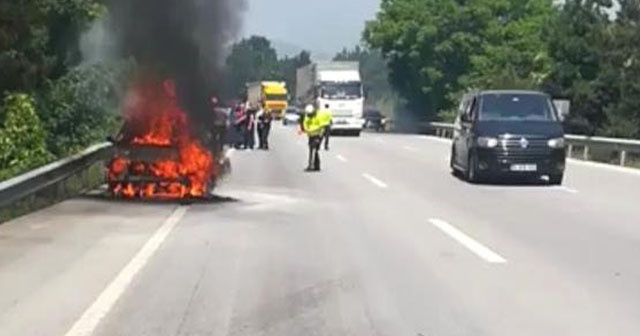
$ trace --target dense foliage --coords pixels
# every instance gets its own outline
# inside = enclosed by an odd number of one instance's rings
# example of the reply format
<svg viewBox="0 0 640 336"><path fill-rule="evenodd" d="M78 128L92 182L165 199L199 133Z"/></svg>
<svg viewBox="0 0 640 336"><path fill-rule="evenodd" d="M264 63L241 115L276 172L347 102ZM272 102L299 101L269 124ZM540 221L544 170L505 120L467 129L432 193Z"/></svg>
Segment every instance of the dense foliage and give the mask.
<svg viewBox="0 0 640 336"><path fill-rule="evenodd" d="M640 86L637 80L640 66L640 0L617 0L618 8L609 0L566 0L560 6L551 0L382 0L381 8L375 20L369 22L362 37L369 47L381 50L389 65L391 85L409 102L409 107L417 114L430 119L449 115L461 92L474 88L509 88L542 89L558 97L569 98L572 102L572 113L566 125L571 132L626 137L640 137Z"/></svg>
<svg viewBox="0 0 640 336"><path fill-rule="evenodd" d="M3 122L0 128L0 168L0 180L2 180L26 170L34 168L45 163L51 159L51 154L47 151L45 130L36 113L34 103L32 98L25 94L13 94L6 97L3 102L3 108L1 112Z"/></svg>
<svg viewBox="0 0 640 336"><path fill-rule="evenodd" d="M336 55L333 60L338 61L358 61L360 64L360 69L368 103L374 105L378 102L388 99L392 96L392 90L388 80L389 73L388 73L385 62L381 54L378 50L371 50L357 46L352 49L344 49Z"/></svg>
<svg viewBox="0 0 640 336"><path fill-rule="evenodd" d="M115 127L117 120L115 111L120 97L124 79L132 65L126 62L88 66L82 65L83 61L78 40L96 19L108 13L100 0L21 0L0 2L0 68L2 72L0 81L0 181L42 165L56 158L66 156L105 139L105 135Z"/></svg>
<svg viewBox="0 0 640 336"><path fill-rule="evenodd" d="M276 52L271 43L267 38L259 36L253 36L242 40L232 46L230 54L227 59L228 83L228 98L233 98L241 95L244 90L247 83L266 80L281 81L286 81L288 85L289 91L292 97L295 96L296 78L296 69L310 63L310 53L305 51L294 57L279 57Z"/></svg>

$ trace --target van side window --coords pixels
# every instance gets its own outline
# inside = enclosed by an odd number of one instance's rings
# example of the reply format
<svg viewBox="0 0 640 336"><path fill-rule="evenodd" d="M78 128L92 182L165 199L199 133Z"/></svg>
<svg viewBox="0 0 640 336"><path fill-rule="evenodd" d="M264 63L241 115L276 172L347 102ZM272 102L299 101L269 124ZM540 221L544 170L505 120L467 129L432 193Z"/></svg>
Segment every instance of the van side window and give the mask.
<svg viewBox="0 0 640 336"><path fill-rule="evenodd" d="M462 100L458 108L458 112L457 121L461 121L464 120L464 116L466 112L468 109L470 101L468 97L466 95Z"/></svg>
<svg viewBox="0 0 640 336"><path fill-rule="evenodd" d="M466 97L462 99L459 105L458 110L457 112L458 116L462 115L465 111L467 107L468 103L468 98L467 100Z"/></svg>

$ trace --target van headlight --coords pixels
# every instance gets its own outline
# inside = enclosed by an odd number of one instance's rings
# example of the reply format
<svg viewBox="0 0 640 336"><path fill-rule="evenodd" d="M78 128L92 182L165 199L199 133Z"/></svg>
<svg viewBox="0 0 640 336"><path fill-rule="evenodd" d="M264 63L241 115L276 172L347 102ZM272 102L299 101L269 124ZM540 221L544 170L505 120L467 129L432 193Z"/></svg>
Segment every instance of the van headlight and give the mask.
<svg viewBox="0 0 640 336"><path fill-rule="evenodd" d="M560 148L564 148L565 146L565 139L563 138L556 138L548 140L548 146L551 148L557 149Z"/></svg>
<svg viewBox="0 0 640 336"><path fill-rule="evenodd" d="M480 147L487 148L494 148L498 146L499 142L497 138L489 137L478 137L477 142Z"/></svg>

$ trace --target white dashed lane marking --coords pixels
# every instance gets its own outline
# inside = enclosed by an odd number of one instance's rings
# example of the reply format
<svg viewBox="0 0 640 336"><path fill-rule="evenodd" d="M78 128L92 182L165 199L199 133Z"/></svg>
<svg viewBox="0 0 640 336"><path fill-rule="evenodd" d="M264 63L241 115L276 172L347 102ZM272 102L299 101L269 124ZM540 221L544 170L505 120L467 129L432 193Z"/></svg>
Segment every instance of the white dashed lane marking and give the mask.
<svg viewBox="0 0 640 336"><path fill-rule="evenodd" d="M436 227L479 257L490 263L498 263L500 264L508 262L506 259L482 244L472 238L450 224L440 219L430 219L429 222Z"/></svg>
<svg viewBox="0 0 640 336"><path fill-rule="evenodd" d="M362 176L370 182L376 186L383 189L388 188L388 185L379 179L367 173L363 173Z"/></svg>

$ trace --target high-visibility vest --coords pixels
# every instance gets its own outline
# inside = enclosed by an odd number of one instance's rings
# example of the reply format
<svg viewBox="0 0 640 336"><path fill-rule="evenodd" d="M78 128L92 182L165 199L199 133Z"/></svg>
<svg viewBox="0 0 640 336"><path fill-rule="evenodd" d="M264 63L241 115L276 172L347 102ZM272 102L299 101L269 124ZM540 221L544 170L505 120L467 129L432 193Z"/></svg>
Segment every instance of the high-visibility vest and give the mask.
<svg viewBox="0 0 640 336"><path fill-rule="evenodd" d="M325 126L324 122L321 115L318 113L311 115L306 115L303 122L303 128L304 132L310 136L316 136L321 135Z"/></svg>
<svg viewBox="0 0 640 336"><path fill-rule="evenodd" d="M325 109L321 109L317 111L317 114L322 122L324 126L328 126L331 124L332 118L332 114L331 110Z"/></svg>

